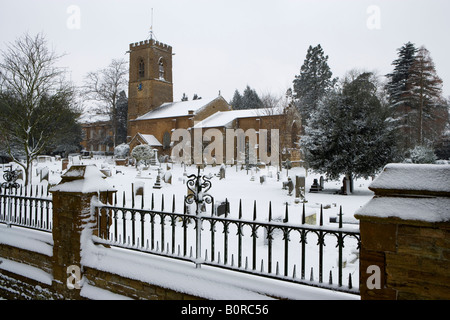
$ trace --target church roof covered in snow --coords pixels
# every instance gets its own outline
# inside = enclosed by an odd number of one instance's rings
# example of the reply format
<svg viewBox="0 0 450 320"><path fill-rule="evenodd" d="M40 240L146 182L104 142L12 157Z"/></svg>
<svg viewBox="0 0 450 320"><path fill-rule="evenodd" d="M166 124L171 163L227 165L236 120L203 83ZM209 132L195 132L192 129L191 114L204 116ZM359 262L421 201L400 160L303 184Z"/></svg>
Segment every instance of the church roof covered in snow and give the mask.
<svg viewBox="0 0 450 320"><path fill-rule="evenodd" d="M135 119L136 120L144 120L164 118L171 118L185 116L191 116L196 114L201 111L205 108L210 104L219 99L225 100L220 96L210 99L206 99L202 98L197 100L184 101L174 102L165 103L158 107Z"/></svg>
<svg viewBox="0 0 450 320"><path fill-rule="evenodd" d="M138 133L132 138L131 142L132 141L136 139L142 143L144 143L154 147L162 147L162 145L157 138L153 135L149 134L144 134Z"/></svg>
<svg viewBox="0 0 450 320"><path fill-rule="evenodd" d="M281 115L282 113L281 111L271 110L270 112L265 109L242 109L244 110L219 111L203 120L197 123L193 128L204 128L223 127L227 127L231 125L232 121L239 118L261 117L266 116Z"/></svg>

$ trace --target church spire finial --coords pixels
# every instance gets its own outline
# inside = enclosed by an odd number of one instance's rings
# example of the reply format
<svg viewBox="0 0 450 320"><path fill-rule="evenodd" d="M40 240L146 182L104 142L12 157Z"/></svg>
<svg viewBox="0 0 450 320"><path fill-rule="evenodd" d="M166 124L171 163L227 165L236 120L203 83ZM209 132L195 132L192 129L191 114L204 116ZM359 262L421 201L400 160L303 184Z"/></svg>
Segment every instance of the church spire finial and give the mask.
<svg viewBox="0 0 450 320"><path fill-rule="evenodd" d="M156 37L153 31L153 7L151 10L151 24L149 34L149 40L153 40L154 37L156 41Z"/></svg>

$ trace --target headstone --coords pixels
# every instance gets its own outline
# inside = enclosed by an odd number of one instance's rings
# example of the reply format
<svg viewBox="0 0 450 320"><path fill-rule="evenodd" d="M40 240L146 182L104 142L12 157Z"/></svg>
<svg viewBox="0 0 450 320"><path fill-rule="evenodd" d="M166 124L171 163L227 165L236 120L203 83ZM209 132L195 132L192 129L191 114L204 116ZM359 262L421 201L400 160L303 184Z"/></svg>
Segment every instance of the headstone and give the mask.
<svg viewBox="0 0 450 320"><path fill-rule="evenodd" d="M62 159L62 171L66 170L68 166L69 162L69 160L67 159Z"/></svg>
<svg viewBox="0 0 450 320"><path fill-rule="evenodd" d="M229 213L229 206L227 202L222 202L218 204L216 208L216 212L217 216L226 215L224 214Z"/></svg>
<svg viewBox="0 0 450 320"><path fill-rule="evenodd" d="M155 183L153 187L153 189L160 189L162 188L160 180L160 169L158 168L157 178L156 179Z"/></svg>
<svg viewBox="0 0 450 320"><path fill-rule="evenodd" d="M165 183L172 184L172 174L169 170L164 173L164 177L163 178Z"/></svg>
<svg viewBox="0 0 450 320"><path fill-rule="evenodd" d="M157 151L157 149L152 149L153 153L153 155L150 159L150 165L155 166L157 163L158 156Z"/></svg>
<svg viewBox="0 0 450 320"><path fill-rule="evenodd" d="M295 180L296 178L295 187L295 198L298 199L304 199L305 191L305 177L303 176L296 175Z"/></svg>
<svg viewBox="0 0 450 320"><path fill-rule="evenodd" d="M343 180L343 187L341 187L341 194L345 195L349 195L350 193L350 183L348 178L346 177L344 177Z"/></svg>
<svg viewBox="0 0 450 320"><path fill-rule="evenodd" d="M80 163L80 156L78 155L74 156L72 156L72 164L77 165L81 164Z"/></svg>
<svg viewBox="0 0 450 320"><path fill-rule="evenodd" d="M321 192L324 188L324 180L323 176L320 176L319 182L320 190Z"/></svg>
<svg viewBox="0 0 450 320"><path fill-rule="evenodd" d="M320 186L317 179L314 179L309 192L319 192L320 190Z"/></svg>
<svg viewBox="0 0 450 320"><path fill-rule="evenodd" d="M225 166L223 163L220 167L219 174L219 178L220 180L225 179Z"/></svg>
<svg viewBox="0 0 450 320"><path fill-rule="evenodd" d="M255 179L255 171L253 167L251 170L251 176L250 181L254 181Z"/></svg>
<svg viewBox="0 0 450 320"><path fill-rule="evenodd" d="M260 184L263 184L266 180L266 176L265 175L261 175L260 178Z"/></svg>
<svg viewBox="0 0 450 320"><path fill-rule="evenodd" d="M135 196L139 195L143 196L144 194L144 183L139 181L132 183L133 187Z"/></svg>
<svg viewBox="0 0 450 320"><path fill-rule="evenodd" d="M108 168L106 169L100 169L101 172L107 177L111 177L112 175L112 173L110 169Z"/></svg>
<svg viewBox="0 0 450 320"><path fill-rule="evenodd" d="M294 189L294 185L291 178L289 176L288 179L288 184L287 182L288 194L289 196L293 194L292 193Z"/></svg>
<svg viewBox="0 0 450 320"><path fill-rule="evenodd" d="M40 174L40 181L43 182L41 181L45 180L49 181L49 171L48 167L45 167L41 169Z"/></svg>

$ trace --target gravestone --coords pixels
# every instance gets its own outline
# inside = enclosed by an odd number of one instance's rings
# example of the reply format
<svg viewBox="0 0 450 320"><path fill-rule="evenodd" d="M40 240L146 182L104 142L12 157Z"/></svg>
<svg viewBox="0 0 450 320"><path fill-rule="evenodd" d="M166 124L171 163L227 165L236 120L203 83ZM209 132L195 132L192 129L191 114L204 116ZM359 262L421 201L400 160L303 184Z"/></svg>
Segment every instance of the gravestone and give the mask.
<svg viewBox="0 0 450 320"><path fill-rule="evenodd" d="M68 168L69 160L70 159L62 159L62 171L66 170Z"/></svg>
<svg viewBox="0 0 450 320"><path fill-rule="evenodd" d="M48 167L45 167L41 169L40 174L40 181L41 183L44 179L45 180L49 181L49 171Z"/></svg>
<svg viewBox="0 0 450 320"><path fill-rule="evenodd" d="M346 177L344 177L342 183L343 181L343 186L341 188L341 194L344 195L349 195L350 193L350 182L348 178Z"/></svg>
<svg viewBox="0 0 450 320"><path fill-rule="evenodd" d="M172 184L172 173L168 170L164 173L164 177L163 178L165 183Z"/></svg>
<svg viewBox="0 0 450 320"><path fill-rule="evenodd" d="M157 178L156 179L155 183L153 187L153 189L160 189L162 188L160 178L161 180L160 175L160 169L158 168Z"/></svg>
<svg viewBox="0 0 450 320"><path fill-rule="evenodd" d="M144 194L144 183L139 181L137 182L132 183L133 189L134 189L134 193L136 196L139 195L143 196Z"/></svg>
<svg viewBox="0 0 450 320"><path fill-rule="evenodd" d="M266 180L266 176L265 175L261 175L260 178L260 183L263 184Z"/></svg>
<svg viewBox="0 0 450 320"><path fill-rule="evenodd" d="M224 202L219 203L216 208L216 215L219 216L224 215L229 213L229 207L228 202L224 201Z"/></svg>
<svg viewBox="0 0 450 320"><path fill-rule="evenodd" d="M225 179L225 166L223 163L220 167L219 174L219 178L220 180Z"/></svg>
<svg viewBox="0 0 450 320"><path fill-rule="evenodd" d="M288 195L291 196L294 189L294 185L291 178L289 176L288 179L287 185L288 191Z"/></svg>
<svg viewBox="0 0 450 320"><path fill-rule="evenodd" d="M321 192L324 188L324 180L323 176L320 176L319 182L320 190Z"/></svg>
<svg viewBox="0 0 450 320"><path fill-rule="evenodd" d="M107 177L111 177L112 175L112 171L108 168L104 169L100 169L101 172Z"/></svg>
<svg viewBox="0 0 450 320"><path fill-rule="evenodd" d="M319 192L320 190L320 186L317 179L314 179L309 192Z"/></svg>
<svg viewBox="0 0 450 320"><path fill-rule="evenodd" d="M305 198L304 193L305 195L305 177L303 176L296 175L295 180L296 178L295 185L295 198L298 199L303 199Z"/></svg>

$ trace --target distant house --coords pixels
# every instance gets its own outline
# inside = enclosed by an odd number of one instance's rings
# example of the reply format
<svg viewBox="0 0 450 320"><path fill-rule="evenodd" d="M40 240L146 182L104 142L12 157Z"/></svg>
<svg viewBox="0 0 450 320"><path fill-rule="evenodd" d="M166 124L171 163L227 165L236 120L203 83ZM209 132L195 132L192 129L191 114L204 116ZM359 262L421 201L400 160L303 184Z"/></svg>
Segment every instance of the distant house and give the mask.
<svg viewBox="0 0 450 320"><path fill-rule="evenodd" d="M108 153L113 152L113 133L111 121L109 115L89 113L84 113L78 121L81 125L82 129L82 139L81 145L84 151L95 153Z"/></svg>

